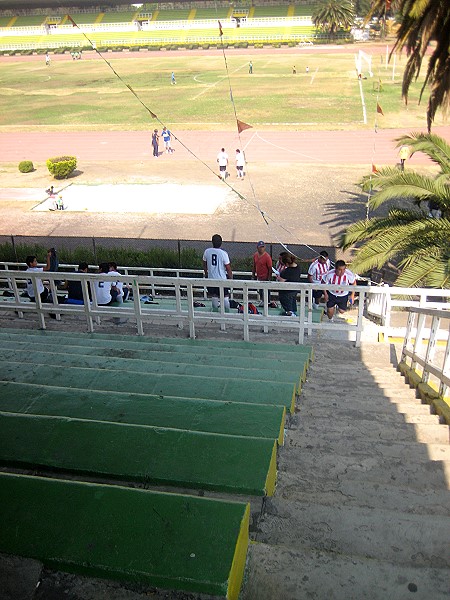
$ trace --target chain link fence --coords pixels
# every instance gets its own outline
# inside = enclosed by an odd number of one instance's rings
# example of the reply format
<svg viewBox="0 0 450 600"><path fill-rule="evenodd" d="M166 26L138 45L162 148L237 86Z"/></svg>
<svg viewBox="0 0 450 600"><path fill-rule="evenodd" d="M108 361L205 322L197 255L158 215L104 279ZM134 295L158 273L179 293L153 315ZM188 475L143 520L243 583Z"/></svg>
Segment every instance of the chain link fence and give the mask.
<svg viewBox="0 0 450 600"><path fill-rule="evenodd" d="M104 254L104 250L112 250L110 259L119 262L120 250L131 250L144 252L155 249L171 250L178 258L177 268L192 268L194 264L183 264L187 256L191 258L193 250L201 258L205 249L211 246L211 240L150 239L134 238L69 237L51 236L14 236L0 236L0 243L3 247L6 255L9 246L9 256L0 256L0 261L11 260L18 262L24 262L27 253L33 252L32 248L55 248L59 253L63 250L74 251L85 251L94 257L94 262L98 265L98 253ZM251 242L247 242L224 240L222 247L229 254L232 266L236 261L241 267L247 263L251 269L251 259L256 250L257 239ZM317 257L321 250L327 251L333 263L336 259L336 248L329 246L319 246L289 245L287 249L303 262L309 262ZM280 253L286 250L281 244L277 243L266 242L266 249L275 261ZM38 256L38 260L43 260L46 256ZM156 265L141 265L158 267L167 265Z"/></svg>

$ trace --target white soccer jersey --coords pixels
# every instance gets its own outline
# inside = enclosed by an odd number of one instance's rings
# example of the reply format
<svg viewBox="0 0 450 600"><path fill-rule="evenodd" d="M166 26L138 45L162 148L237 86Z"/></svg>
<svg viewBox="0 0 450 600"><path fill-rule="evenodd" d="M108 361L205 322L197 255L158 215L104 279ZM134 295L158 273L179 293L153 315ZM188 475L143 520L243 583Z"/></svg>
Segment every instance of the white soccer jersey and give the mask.
<svg viewBox="0 0 450 600"><path fill-rule="evenodd" d="M344 273L340 276L336 274L335 269L332 269L322 277L321 283L325 284L340 285L351 285L355 283L356 279L355 275L349 270L345 269ZM333 289L329 291L334 295L340 297L347 295L350 292L338 289Z"/></svg>
<svg viewBox="0 0 450 600"><path fill-rule="evenodd" d="M317 258L316 260L312 262L308 270L308 274L311 275L312 279L314 283L321 283L323 277L330 269L330 261L328 258L325 263L321 263Z"/></svg>
<svg viewBox="0 0 450 600"><path fill-rule="evenodd" d="M113 282L109 281L95 281L94 286L97 304L102 305L108 304L112 300L111 293L111 287Z"/></svg>
<svg viewBox="0 0 450 600"><path fill-rule="evenodd" d="M209 248L204 251L203 260L207 263L208 279L227 279L227 272L225 266L230 264L230 260L228 254L223 250L219 248Z"/></svg>
<svg viewBox="0 0 450 600"><path fill-rule="evenodd" d="M27 293L30 298L34 298L35 297L35 293L32 281L33 280L29 279L27 281ZM36 279L37 290L38 290L39 295L44 291L44 287L43 283L41 279ZM29 272L43 272L43 268L41 267L28 267L27 270Z"/></svg>
<svg viewBox="0 0 450 600"><path fill-rule="evenodd" d="M227 166L228 162L228 156L226 152L219 152L217 156L217 159L219 166Z"/></svg>
<svg viewBox="0 0 450 600"><path fill-rule="evenodd" d="M113 285L119 290L119 294L117 295L122 296L123 294L123 285L124 285L122 281L115 281L111 282L111 286L113 286ZM119 272L115 271L109 271L109 274L112 275L121 275Z"/></svg>
<svg viewBox="0 0 450 600"><path fill-rule="evenodd" d="M244 167L245 165L245 160L244 156L242 152L238 152L240 153L236 153L236 166L240 167Z"/></svg>

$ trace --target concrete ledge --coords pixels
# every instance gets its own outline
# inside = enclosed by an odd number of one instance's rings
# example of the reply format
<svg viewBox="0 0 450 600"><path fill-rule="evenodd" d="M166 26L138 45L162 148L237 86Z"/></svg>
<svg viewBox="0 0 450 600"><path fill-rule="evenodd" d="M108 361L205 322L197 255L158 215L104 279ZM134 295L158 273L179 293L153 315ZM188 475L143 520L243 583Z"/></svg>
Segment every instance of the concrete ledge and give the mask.
<svg viewBox="0 0 450 600"><path fill-rule="evenodd" d="M0 464L6 466L17 466L23 468L41 468L67 473L82 474L100 478L111 478L123 481L147 482L156 485L165 485L261 496L274 494L276 478L276 441L270 439L230 436L142 426L57 417L26 415L2 412L0 416Z"/></svg>
<svg viewBox="0 0 450 600"><path fill-rule="evenodd" d="M432 405L437 414L444 420L447 425L450 425L450 405L448 401L440 397L438 392L432 388L429 384L423 383L420 375L405 363L401 362L398 366L399 371L405 376L410 386L416 389L418 395L424 403Z"/></svg>
<svg viewBox="0 0 450 600"><path fill-rule="evenodd" d="M0 551L39 560L50 568L99 577L145 583L166 589L177 589L220 596L237 600L242 580L248 543L249 505L242 503L236 503L103 485L45 479L22 475L0 474L0 531Z"/></svg>

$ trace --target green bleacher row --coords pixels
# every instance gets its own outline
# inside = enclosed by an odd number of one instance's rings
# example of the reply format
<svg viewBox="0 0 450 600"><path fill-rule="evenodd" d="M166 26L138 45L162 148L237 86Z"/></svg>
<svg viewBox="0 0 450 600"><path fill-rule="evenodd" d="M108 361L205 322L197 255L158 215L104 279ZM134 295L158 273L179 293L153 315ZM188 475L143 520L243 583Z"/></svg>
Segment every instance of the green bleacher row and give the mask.
<svg viewBox="0 0 450 600"><path fill-rule="evenodd" d="M197 19L224 19L232 16L233 9L219 8L196 8L183 10L157 10L152 12L152 21L163 21ZM298 16L311 16L313 5L282 5L280 6L257 6L249 9L249 15L254 18ZM132 22L139 15L139 11L122 11L112 12L73 13L72 18L79 24ZM0 17L0 27L21 27L42 26L46 21L48 17L40 15L23 15L15 17ZM63 15L62 19L63 23L65 19ZM51 13L47 16L52 17Z"/></svg>
<svg viewBox="0 0 450 600"><path fill-rule="evenodd" d="M170 43L180 44L188 42L192 43L208 40L212 43L220 43L218 28L209 29L169 30L134 31L130 32L98 32L89 34L89 39L96 43L97 47L120 45L146 45ZM292 27L275 27L253 28L249 30L241 29L224 29L222 41L226 43L244 39L252 39L256 40L274 36L288 41L295 36L302 36L308 38L313 38L315 34L315 28L310 26L296 26ZM87 46L87 40L81 33L73 32L65 34L55 34L51 36L42 35L6 36L0 37L0 47L13 45L17 47L25 46L38 48L42 47L55 48L59 46Z"/></svg>
<svg viewBox="0 0 450 600"><path fill-rule="evenodd" d="M0 474L0 552L37 559L49 567L84 574L145 583L167 589L180 589L238 599L248 547L249 503L192 497L179 488L254 496L272 495L276 484L276 446L282 443L286 410L293 411L296 393L313 353L307 347L204 340L136 338L124 335L91 334L1 329L0 338L0 468L17 471ZM174 494L129 487L133 483L174 488ZM33 476L24 473L24 469L32 469ZM86 476L97 483L84 483Z"/></svg>

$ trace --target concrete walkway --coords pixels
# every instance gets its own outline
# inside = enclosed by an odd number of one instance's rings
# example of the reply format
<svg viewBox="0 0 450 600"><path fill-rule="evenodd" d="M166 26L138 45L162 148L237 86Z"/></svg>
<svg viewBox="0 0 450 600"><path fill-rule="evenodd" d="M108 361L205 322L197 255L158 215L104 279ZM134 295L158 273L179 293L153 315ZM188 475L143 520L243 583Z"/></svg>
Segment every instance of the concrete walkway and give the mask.
<svg viewBox="0 0 450 600"><path fill-rule="evenodd" d="M437 416L431 415L428 406L421 405L392 364L396 359L394 347L364 343L360 350L341 343L322 342L315 344L316 356L302 393L296 418L287 434L286 445L280 454L277 491L267 504L267 509L249 552L248 580L243 595L243 600L304 600L378 600L411 598L428 600L448 597L450 514L448 487L450 471L449 427L439 424Z"/></svg>

